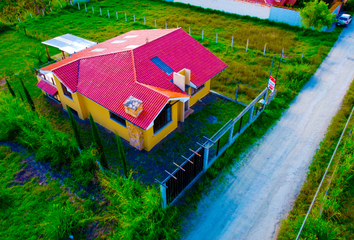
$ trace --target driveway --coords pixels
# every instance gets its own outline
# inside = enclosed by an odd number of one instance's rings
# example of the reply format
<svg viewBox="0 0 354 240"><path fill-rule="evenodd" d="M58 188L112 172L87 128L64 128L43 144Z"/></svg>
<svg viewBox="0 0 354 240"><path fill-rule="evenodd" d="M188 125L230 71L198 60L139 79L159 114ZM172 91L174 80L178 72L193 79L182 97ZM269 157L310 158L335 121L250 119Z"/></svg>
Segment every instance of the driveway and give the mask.
<svg viewBox="0 0 354 240"><path fill-rule="evenodd" d="M190 240L225 239L275 239L280 220L284 218L291 209L294 201L306 177L306 173L320 142L324 136L332 118L340 107L343 98L354 76L354 23L343 30L343 31L335 45L323 63L273 128L250 150L242 157L243 165L235 165L231 172L227 174L225 183L221 184L217 180L213 182L213 190L198 203L198 210L186 219L183 227L182 238Z"/></svg>

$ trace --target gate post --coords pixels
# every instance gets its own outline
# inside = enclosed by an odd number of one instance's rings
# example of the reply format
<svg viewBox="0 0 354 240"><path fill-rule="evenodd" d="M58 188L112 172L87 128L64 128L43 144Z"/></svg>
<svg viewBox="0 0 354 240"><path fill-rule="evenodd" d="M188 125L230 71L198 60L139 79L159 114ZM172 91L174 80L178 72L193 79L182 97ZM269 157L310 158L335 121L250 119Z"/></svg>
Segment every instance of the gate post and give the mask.
<svg viewBox="0 0 354 240"><path fill-rule="evenodd" d="M209 150L209 143L208 145L207 143L208 147L204 147L204 151L203 164L203 172L206 172L208 168L208 164Z"/></svg>
<svg viewBox="0 0 354 240"><path fill-rule="evenodd" d="M162 201L162 207L166 209L167 205L167 200L166 191L166 187L164 187L164 186L160 184L160 188Z"/></svg>

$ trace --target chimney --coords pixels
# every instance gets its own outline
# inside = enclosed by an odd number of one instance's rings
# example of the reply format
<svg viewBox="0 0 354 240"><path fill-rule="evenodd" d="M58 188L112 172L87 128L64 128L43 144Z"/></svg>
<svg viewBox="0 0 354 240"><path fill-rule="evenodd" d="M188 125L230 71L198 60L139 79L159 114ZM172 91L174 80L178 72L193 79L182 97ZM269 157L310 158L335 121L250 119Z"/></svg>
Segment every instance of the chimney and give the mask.
<svg viewBox="0 0 354 240"><path fill-rule="evenodd" d="M190 85L191 70L185 68L183 69L177 73L175 71L173 74L173 83L183 91L185 91L186 85Z"/></svg>
<svg viewBox="0 0 354 240"><path fill-rule="evenodd" d="M136 118L138 118L138 117L143 110L143 105L141 100L137 99L132 96L131 96L123 103L125 108L125 112L130 115Z"/></svg>

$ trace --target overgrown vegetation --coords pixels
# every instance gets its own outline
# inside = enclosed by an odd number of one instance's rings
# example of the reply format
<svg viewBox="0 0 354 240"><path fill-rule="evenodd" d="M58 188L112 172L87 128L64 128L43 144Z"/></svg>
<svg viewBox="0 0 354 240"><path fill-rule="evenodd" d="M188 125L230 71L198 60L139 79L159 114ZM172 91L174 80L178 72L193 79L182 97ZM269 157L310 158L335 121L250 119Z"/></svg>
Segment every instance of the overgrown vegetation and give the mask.
<svg viewBox="0 0 354 240"><path fill-rule="evenodd" d="M323 183L320 193L303 230L301 234L301 239L354 239L354 234L353 202L354 198L353 183L354 158L352 154L354 150L354 137L352 133L354 118L352 118L342 141L341 146L335 157L328 174L329 178ZM325 137L310 166L306 181L302 188L288 217L282 223L278 239L295 239L321 180L349 116L354 104L354 83L352 83L350 88L345 97L341 108L337 114L332 120ZM329 190L325 198L325 194L328 187Z"/></svg>
<svg viewBox="0 0 354 240"><path fill-rule="evenodd" d="M0 61L0 72L6 72L16 93L23 92L19 82L13 77L16 72L22 78L35 104L38 115L29 110L29 106L18 98L14 99L2 91L0 97L0 141L14 140L33 151L38 160L48 162L60 169L69 169L74 179L84 186L90 186L94 183L101 183L104 189L107 206L95 206L106 211L95 213L95 221L108 228L100 236L107 235L110 229L112 238L143 239L173 239L178 237L178 212L176 208L161 209L159 193L155 186L146 186L131 178L101 176L95 163L97 155L95 148L84 150L80 155L72 136L69 122L60 114L53 113L53 107L43 101L40 90L34 84L38 81L33 75L32 68L45 62L44 48L39 42L66 33L70 33L99 42L131 30L153 28L155 17L160 28L166 21L169 27L178 25L187 31L191 27L191 35L228 64L227 70L213 80L213 89L233 98L237 84L234 80L262 89L266 86L273 54L277 53L277 61L284 46L285 54L280 70L277 84L278 96L256 122L241 135L238 139L208 171L196 186L198 191L187 197L186 202L192 206L201 196L201 191L226 167L231 165L240 153L265 133L268 129L280 116L282 112L314 72L332 47L341 31L337 30L333 33L318 33L310 30L305 33L300 28L247 17L242 17L194 7L157 1L115 1L95 2L88 4L88 14L83 7L79 11L74 7L55 8L43 17L32 19L28 17L20 24L16 24L16 32L12 31L0 32L0 48L4 57ZM70 234L70 226L81 228L75 217L72 222L67 224L68 228L59 231L35 229L58 236ZM246 103L257 94L250 90L242 89L238 99ZM2 186L0 193L0 199L4 207L11 203L7 199L10 189ZM57 225L61 218L50 220L50 216L54 217L59 210L51 205L48 221ZM83 146L90 146L91 140L88 129L83 129ZM109 143L108 139L103 139L103 144L109 151L116 152L117 142ZM72 208L65 206L66 200L59 201L62 214L72 214ZM206 114L196 115L189 116L197 121L206 121ZM229 114L235 115L234 109L230 108L223 118L229 121ZM217 130L223 123L217 123L205 131ZM263 56L264 43L267 43L267 55ZM211 106L207 112L211 113L216 111L215 106ZM249 50L245 51L246 40L249 39ZM115 10L119 13L119 21L114 18ZM232 35L234 38L234 49L230 47ZM57 50L49 48L50 54L57 54ZM123 20L124 12L128 13L128 21ZM179 134L181 145L186 136ZM15 222L18 228L24 228L21 222ZM102 7L103 16L99 16L99 7ZM215 33L218 32L218 43L215 43ZM107 8L111 13L111 18L107 18ZM142 23L145 15L148 27ZM204 39L201 38L201 29L204 29ZM92 15L92 5L96 14ZM132 21L135 13L136 22ZM90 201L86 199L88 206Z"/></svg>
<svg viewBox="0 0 354 240"><path fill-rule="evenodd" d="M71 196L64 190L66 186L61 186L58 181L48 179L47 183L43 184L38 182L38 178L32 178L24 182L15 177L24 170L22 170L25 166L22 162L23 156L13 152L8 147L0 146L0 207L1 211L0 218L0 238L5 239L62 239L74 234L76 237L80 237L80 233L87 222L89 218L90 213L88 209L84 210L82 204L75 196Z"/></svg>

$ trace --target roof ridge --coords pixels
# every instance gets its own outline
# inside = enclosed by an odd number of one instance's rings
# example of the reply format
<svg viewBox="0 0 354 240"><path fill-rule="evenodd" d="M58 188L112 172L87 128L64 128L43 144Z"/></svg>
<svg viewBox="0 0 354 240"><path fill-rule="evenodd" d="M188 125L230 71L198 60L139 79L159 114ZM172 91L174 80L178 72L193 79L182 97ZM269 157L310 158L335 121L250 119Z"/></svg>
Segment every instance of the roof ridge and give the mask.
<svg viewBox="0 0 354 240"><path fill-rule="evenodd" d="M133 66L133 70L134 82L137 82L136 74L135 61L133 50L130 50L131 52L132 66L133 64L132 68Z"/></svg>
<svg viewBox="0 0 354 240"><path fill-rule="evenodd" d="M148 42L137 47L133 49L132 50L132 51L144 46L147 44L159 39L167 36L170 34L171 34L180 29L181 28L177 28L172 31L164 35L158 37ZM152 30L158 30L156 29L149 29ZM135 30L138 31L140 30ZM163 30L162 28L161 30Z"/></svg>
<svg viewBox="0 0 354 240"><path fill-rule="evenodd" d="M164 96L169 98L170 97L165 94L160 92L153 88L153 86L146 84L138 82L135 82L150 89L157 93L158 93Z"/></svg>
<svg viewBox="0 0 354 240"><path fill-rule="evenodd" d="M77 89L79 83L79 79L80 67L81 59L79 59L78 64L78 71L77 75L76 88Z"/></svg>

